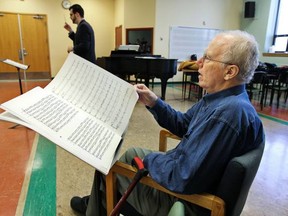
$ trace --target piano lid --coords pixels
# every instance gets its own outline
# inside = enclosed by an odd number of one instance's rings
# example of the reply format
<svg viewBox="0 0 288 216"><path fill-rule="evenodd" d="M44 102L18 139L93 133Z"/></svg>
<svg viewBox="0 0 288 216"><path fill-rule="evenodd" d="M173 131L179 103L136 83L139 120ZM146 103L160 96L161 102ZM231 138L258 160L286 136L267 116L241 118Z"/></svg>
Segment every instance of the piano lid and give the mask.
<svg viewBox="0 0 288 216"><path fill-rule="evenodd" d="M137 55L140 55L141 53L137 51L133 50L115 50L113 51L112 49L110 56L111 57L133 57Z"/></svg>
<svg viewBox="0 0 288 216"><path fill-rule="evenodd" d="M110 57L139 57L137 56L142 57L146 57L161 58L161 55L153 55L149 53L144 53L133 50L112 50L110 54Z"/></svg>

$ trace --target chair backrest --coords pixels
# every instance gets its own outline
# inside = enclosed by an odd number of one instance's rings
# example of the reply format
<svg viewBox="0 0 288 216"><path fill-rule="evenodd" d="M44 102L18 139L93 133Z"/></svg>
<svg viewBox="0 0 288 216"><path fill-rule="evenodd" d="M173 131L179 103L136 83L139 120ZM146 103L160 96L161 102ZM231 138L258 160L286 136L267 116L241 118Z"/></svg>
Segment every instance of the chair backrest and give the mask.
<svg viewBox="0 0 288 216"><path fill-rule="evenodd" d="M252 98L253 91L254 92L260 92L262 91L264 93L265 86L268 84L267 75L267 73L263 71L255 71L253 77L250 82L246 84L246 89L249 95L250 101Z"/></svg>
<svg viewBox="0 0 288 216"><path fill-rule="evenodd" d="M239 216L241 213L245 204L248 194L251 185L257 172L262 156L264 149L265 144L263 141L257 148L250 151L238 157L233 158L228 164L223 175L220 183L218 187L216 195L223 199L225 201L226 209L226 216Z"/></svg>
<svg viewBox="0 0 288 216"><path fill-rule="evenodd" d="M252 79L251 82L261 84L263 83L265 78L267 74L266 72L262 71L255 71Z"/></svg>
<svg viewBox="0 0 288 216"><path fill-rule="evenodd" d="M267 84L267 73L263 71L255 71L253 77L250 82L246 85L247 87L248 92L249 90L252 91L255 86L253 85L261 85L260 89L262 90L265 84Z"/></svg>
<svg viewBox="0 0 288 216"><path fill-rule="evenodd" d="M288 84L288 71L283 71L285 72L281 72L281 75L280 73L278 80L279 78L279 84L283 86L284 85Z"/></svg>

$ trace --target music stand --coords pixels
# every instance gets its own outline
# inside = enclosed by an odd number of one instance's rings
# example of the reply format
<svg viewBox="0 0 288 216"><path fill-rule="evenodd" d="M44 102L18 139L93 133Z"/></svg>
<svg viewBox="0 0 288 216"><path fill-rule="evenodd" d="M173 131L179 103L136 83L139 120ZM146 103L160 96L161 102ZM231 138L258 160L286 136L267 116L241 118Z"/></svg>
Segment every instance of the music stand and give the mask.
<svg viewBox="0 0 288 216"><path fill-rule="evenodd" d="M22 85L21 79L20 70L21 69L25 70L29 68L29 65L25 65L14 61L9 59L0 59L0 62L2 62L12 66L15 66L17 69L19 84L20 89L20 93L23 94ZM15 125L9 128L12 129L13 129L17 127L18 126L20 125L18 124Z"/></svg>
<svg viewBox="0 0 288 216"><path fill-rule="evenodd" d="M23 94L22 85L20 71L20 69L27 70L29 67L29 65L25 65L14 61L9 59L0 59L0 61L9 65L14 66L17 68L18 76L20 91L21 94Z"/></svg>

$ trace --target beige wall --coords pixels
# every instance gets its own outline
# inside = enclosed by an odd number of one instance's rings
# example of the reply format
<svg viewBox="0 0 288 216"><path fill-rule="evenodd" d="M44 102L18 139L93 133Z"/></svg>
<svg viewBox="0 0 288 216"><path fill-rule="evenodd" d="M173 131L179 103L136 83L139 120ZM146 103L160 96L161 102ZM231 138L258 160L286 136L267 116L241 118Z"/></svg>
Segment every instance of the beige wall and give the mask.
<svg viewBox="0 0 288 216"><path fill-rule="evenodd" d="M154 38L154 53L159 54L169 59L169 30L171 26L184 26L200 28L225 29L223 30L232 29L240 29L241 17L243 13L243 9L244 4L242 0L176 0L156 0L156 12ZM182 81L182 72L178 72L170 81Z"/></svg>
<svg viewBox="0 0 288 216"><path fill-rule="evenodd" d="M114 20L115 26L117 26L122 25L123 27L124 21L124 0L115 0L115 9Z"/></svg>
<svg viewBox="0 0 288 216"><path fill-rule="evenodd" d="M167 57L168 57L169 39L169 28L172 26L186 26L200 28L229 29L240 29L240 18L243 11L243 1L233 0L207 0L203 1L195 0L156 0L156 13L155 36L154 41L155 47L155 51ZM161 37L164 40L160 40Z"/></svg>
<svg viewBox="0 0 288 216"><path fill-rule="evenodd" d="M138 28L153 27L154 29L155 23L155 1L157 0L125 0L124 9L124 23L125 29L128 28ZM125 43L126 41L126 31L124 29L123 39Z"/></svg>
<svg viewBox="0 0 288 216"><path fill-rule="evenodd" d="M185 26L207 28L230 29L240 29L241 18L243 14L243 8L244 4L242 0L206 0L204 1L194 0L101 0L71 0L72 3L78 3L82 5L85 11L85 18L94 28L96 40L96 53L98 57L104 56L108 56L114 48L115 26L123 25L123 44L126 40L125 29L128 28L154 27L154 54L159 54L167 58L169 57L169 28L172 26ZM67 36L67 31L63 29L64 21L64 16L71 23L68 10L64 10L61 6L61 0L0 0L0 10L7 12L32 13L48 14L48 27L52 76L56 75L64 61L67 55L66 50L68 45L72 43ZM179 73L170 81L182 81L182 74Z"/></svg>
<svg viewBox="0 0 288 216"><path fill-rule="evenodd" d="M125 36L124 38L125 33L124 20L124 1L126 0L115 0L115 9L114 20L115 28L117 25L117 27L121 25L122 25L122 44L125 44Z"/></svg>
<svg viewBox="0 0 288 216"><path fill-rule="evenodd" d="M242 19L242 25L241 29L245 30L245 31L249 32L255 36L259 44L260 53L261 53L260 57L260 61L265 62L274 63L279 66L288 65L288 61L287 56L279 57L280 56L267 57L262 54L268 52L269 48L272 44L274 32L275 19L277 11L277 0L268 0L264 1L260 0L255 0L256 4L255 11L255 18Z"/></svg>
<svg viewBox="0 0 288 216"><path fill-rule="evenodd" d="M72 24L69 15L69 11L62 8L61 4L62 0L26 0L22 1L18 0L0 0L0 11L18 13L46 14L48 18L48 29L49 45L52 77L54 77L60 69L67 56L67 46L72 44L72 42L68 37L67 31L63 28L65 20L76 30L76 25ZM86 20L91 24L94 29L96 40L96 55L98 56L109 55L111 50L114 49L114 0L71 0L72 4L76 3L80 4L84 8Z"/></svg>
<svg viewBox="0 0 288 216"><path fill-rule="evenodd" d="M261 13L258 11L269 11L270 6L275 0L270 0L263 4L261 0L257 0L259 3L256 9L256 19L243 20L244 2L247 0L206 0L202 1L196 0L97 0L71 0L72 3L78 3L82 5L86 13L85 18L94 28L96 39L96 52L98 57L110 55L110 51L114 49L114 38L115 26L123 25L123 44L125 41L125 28L154 27L154 54L159 54L165 57L169 58L169 28L172 26L186 26L202 28L233 29L243 29L255 35L260 45L260 50L265 51L268 45L266 43L267 19L268 13ZM66 49L71 42L67 36L67 32L63 29L64 15L69 22L69 10L64 10L61 6L61 0L0 0L0 11L8 12L31 13L48 14L48 25L51 63L52 75L55 76L67 56ZM261 57L262 61L274 62L278 64L285 64L286 58L265 58ZM171 81L182 81L181 72Z"/></svg>
<svg viewBox="0 0 288 216"><path fill-rule="evenodd" d="M125 0L124 12L125 16L125 27L128 28L149 27L154 27L155 23L155 0Z"/></svg>
<svg viewBox="0 0 288 216"><path fill-rule="evenodd" d="M122 34L122 43L125 44L126 42L126 28L138 28L153 27L154 29L155 23L155 1L157 0L115 0L115 26L123 25L122 26L123 31Z"/></svg>

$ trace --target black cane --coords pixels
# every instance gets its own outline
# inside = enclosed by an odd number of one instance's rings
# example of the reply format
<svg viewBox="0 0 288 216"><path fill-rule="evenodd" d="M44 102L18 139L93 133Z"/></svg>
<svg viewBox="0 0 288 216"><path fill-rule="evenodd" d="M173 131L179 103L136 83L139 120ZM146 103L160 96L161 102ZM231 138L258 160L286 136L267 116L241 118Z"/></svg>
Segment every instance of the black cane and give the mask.
<svg viewBox="0 0 288 216"><path fill-rule="evenodd" d="M125 192L120 199L111 213L110 216L117 216L119 213L121 208L124 204L127 198L130 194L136 185L141 179L143 177L148 175L148 170L146 169L145 168L142 160L138 157L134 157L132 161L132 165L136 167L138 171L136 173L131 183Z"/></svg>

